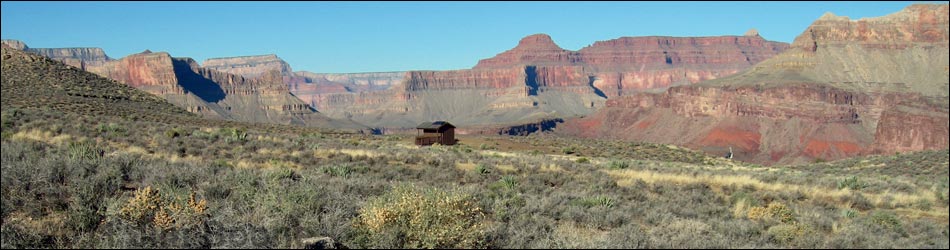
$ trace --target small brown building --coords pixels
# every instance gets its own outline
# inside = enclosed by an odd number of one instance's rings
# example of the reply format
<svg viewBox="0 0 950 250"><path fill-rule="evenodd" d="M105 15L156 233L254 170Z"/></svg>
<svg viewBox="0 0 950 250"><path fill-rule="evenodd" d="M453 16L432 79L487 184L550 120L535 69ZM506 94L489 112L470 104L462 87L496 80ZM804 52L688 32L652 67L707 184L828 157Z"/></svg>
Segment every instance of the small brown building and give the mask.
<svg viewBox="0 0 950 250"><path fill-rule="evenodd" d="M417 126L417 135L415 139L415 144L420 146L431 145L435 143L439 143L443 145L453 145L457 142L454 137L454 132L455 126L445 121L436 121L434 122L425 122Z"/></svg>

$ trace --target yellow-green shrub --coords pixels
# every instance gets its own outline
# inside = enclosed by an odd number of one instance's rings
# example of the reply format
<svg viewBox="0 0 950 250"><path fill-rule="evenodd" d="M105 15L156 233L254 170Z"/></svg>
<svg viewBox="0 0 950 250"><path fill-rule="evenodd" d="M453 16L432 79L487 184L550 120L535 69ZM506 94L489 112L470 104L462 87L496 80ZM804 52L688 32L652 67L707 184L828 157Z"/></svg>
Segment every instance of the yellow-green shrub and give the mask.
<svg viewBox="0 0 950 250"><path fill-rule="evenodd" d="M471 196L456 190L448 192L436 189L423 189L410 185L400 185L388 192L372 200L359 211L358 226L370 233L371 237L388 232L403 235L402 246L394 246L404 248L476 248L482 246L486 231L485 214Z"/></svg>
<svg viewBox="0 0 950 250"><path fill-rule="evenodd" d="M799 223L794 223L790 224L781 224L770 227L766 233L779 243L787 244L795 242L795 240L800 239L808 234L813 233L811 228Z"/></svg>
<svg viewBox="0 0 950 250"><path fill-rule="evenodd" d="M791 223L797 221L794 217L793 211L785 205L781 203L774 202L765 207L759 207L759 206L748 208L748 218L753 220L776 219L784 223Z"/></svg>
<svg viewBox="0 0 950 250"><path fill-rule="evenodd" d="M206 200L198 200L193 192L185 203L176 199L167 199L163 197L159 191L149 187L145 187L136 191L133 197L128 200L118 213L119 218L141 225L152 225L158 228L168 230L192 227L200 225L206 221L207 215L207 204Z"/></svg>

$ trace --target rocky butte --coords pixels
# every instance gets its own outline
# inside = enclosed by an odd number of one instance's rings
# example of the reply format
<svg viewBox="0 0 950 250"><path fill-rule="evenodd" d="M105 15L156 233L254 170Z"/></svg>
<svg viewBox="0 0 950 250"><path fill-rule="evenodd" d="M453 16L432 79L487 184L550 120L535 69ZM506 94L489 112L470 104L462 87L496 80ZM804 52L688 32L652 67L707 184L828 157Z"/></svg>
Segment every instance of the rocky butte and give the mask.
<svg viewBox="0 0 950 250"><path fill-rule="evenodd" d="M569 120L557 128L559 133L596 138L617 138L683 145L721 155L733 148L738 159L764 163L800 163L818 160L831 160L861 155L948 148L948 60L948 4L916 4L887 16L855 20L827 13L814 22L796 39L788 50L774 57L766 59L744 72L691 85L673 87L661 93L639 93L606 101L606 107L584 118Z"/></svg>
<svg viewBox="0 0 950 250"><path fill-rule="evenodd" d="M267 55L247 56L220 58L213 58L205 60L201 65L205 68L247 77L258 77L270 71L277 71L284 76L288 76L292 74L292 69L290 65L272 53Z"/></svg>

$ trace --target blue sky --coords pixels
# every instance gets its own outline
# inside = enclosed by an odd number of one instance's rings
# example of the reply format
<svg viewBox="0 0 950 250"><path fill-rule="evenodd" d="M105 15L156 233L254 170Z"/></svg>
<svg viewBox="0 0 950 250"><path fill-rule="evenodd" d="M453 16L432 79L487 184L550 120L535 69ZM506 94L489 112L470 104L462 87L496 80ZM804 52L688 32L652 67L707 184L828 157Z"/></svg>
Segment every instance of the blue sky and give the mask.
<svg viewBox="0 0 950 250"><path fill-rule="evenodd" d="M915 2L9 2L3 1L0 10L0 37L25 41L30 47L102 47L110 57L118 58L145 50L166 51L177 57L191 57L201 62L207 58L274 53L290 63L294 69L318 72L371 72L417 70L441 70L471 68L480 59L491 57L515 46L522 37L538 33L547 33L564 49L576 50L598 41L627 36L702 36L741 35L753 27L767 40L790 42L824 12L855 18L881 16L898 11Z"/></svg>

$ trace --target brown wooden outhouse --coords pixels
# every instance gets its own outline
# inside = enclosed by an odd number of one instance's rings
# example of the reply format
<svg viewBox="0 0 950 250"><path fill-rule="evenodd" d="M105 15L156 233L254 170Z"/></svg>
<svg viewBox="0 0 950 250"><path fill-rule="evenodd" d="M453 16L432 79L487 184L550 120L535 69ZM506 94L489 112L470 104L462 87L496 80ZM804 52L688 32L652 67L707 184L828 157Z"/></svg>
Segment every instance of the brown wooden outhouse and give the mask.
<svg viewBox="0 0 950 250"><path fill-rule="evenodd" d="M420 146L431 145L435 143L439 143L443 145L453 145L457 142L454 137L454 132L455 126L445 121L436 121L434 122L425 122L417 126L417 135L415 139L415 144Z"/></svg>

